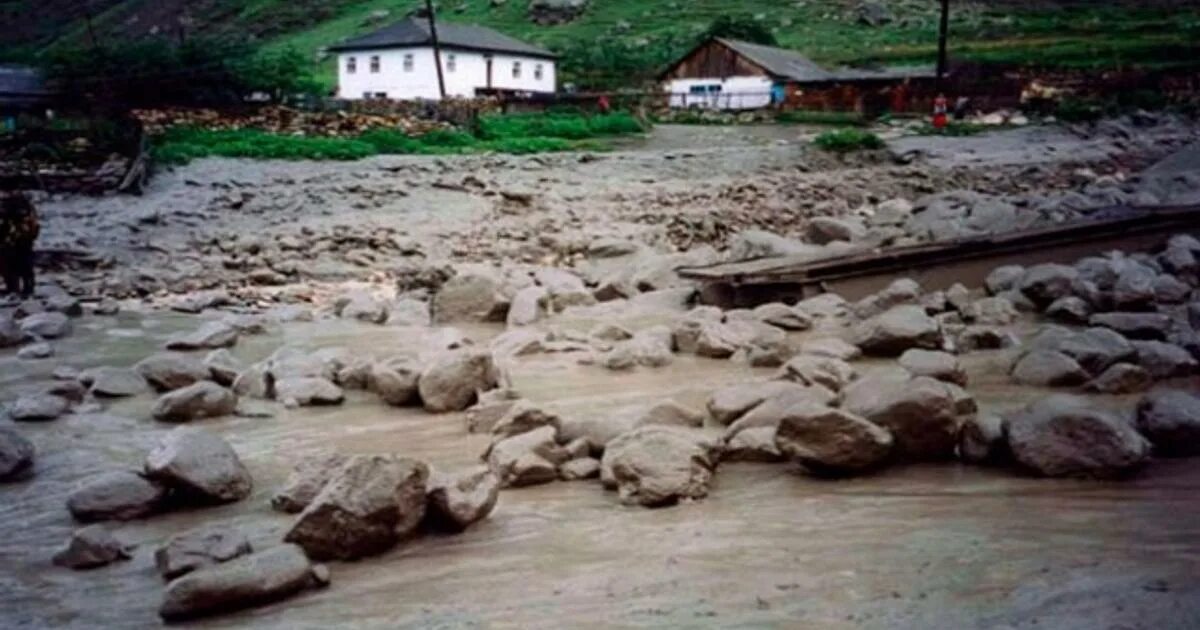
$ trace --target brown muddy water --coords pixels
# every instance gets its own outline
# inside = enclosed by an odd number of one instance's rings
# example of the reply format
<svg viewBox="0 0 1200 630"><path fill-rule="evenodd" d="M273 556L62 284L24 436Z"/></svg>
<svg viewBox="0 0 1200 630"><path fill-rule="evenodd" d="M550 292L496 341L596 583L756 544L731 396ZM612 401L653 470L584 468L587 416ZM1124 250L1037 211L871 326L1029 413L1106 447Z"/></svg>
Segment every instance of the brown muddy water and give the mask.
<svg viewBox="0 0 1200 630"><path fill-rule="evenodd" d="M624 507L593 480L504 491L493 515L461 535L420 537L376 558L332 565L333 585L274 605L189 624L207 628L598 628L602 627L973 628L1200 628L1200 460L1156 461L1136 479L1113 482L1028 479L1011 472L950 464L891 468L868 478L824 482L796 474L785 465L733 464L721 466L707 500L664 509ZM228 524L244 529L258 548L277 542L293 518L270 510L269 497L298 457L333 449L351 453L398 452L446 469L476 463L487 438L466 433L462 414L432 416L419 410L393 408L357 393L341 408L289 410L274 407L274 418L232 418L201 422L230 441L254 475L256 492L243 502L114 524L118 537L137 546L133 560L82 573L54 567L49 559L75 527L64 504L70 490L95 474L137 465L169 427L149 420L150 397L110 405L102 411L18 428L38 446L37 474L29 481L0 486L0 628L142 628L160 625L156 612L163 586L153 564L153 550L169 536L200 525ZM618 407L672 398L698 408L715 387L768 374L722 361L680 356L671 367L620 374L578 364L568 356L523 358L509 366L515 386L527 398L554 403L565 413L607 414ZM18 363L11 353L0 359L0 385L7 400L60 366L128 365L155 351L170 332L195 327L195 317L127 313L113 319L85 318L57 348L59 359ZM270 335L243 338L233 353L246 360L260 359L282 343L349 348L378 355L419 343L421 332L329 321L291 325ZM1003 354L980 353L971 359L972 391L986 411L1016 407L1038 394L1006 383ZM497 330L482 327L465 331L481 343Z"/></svg>

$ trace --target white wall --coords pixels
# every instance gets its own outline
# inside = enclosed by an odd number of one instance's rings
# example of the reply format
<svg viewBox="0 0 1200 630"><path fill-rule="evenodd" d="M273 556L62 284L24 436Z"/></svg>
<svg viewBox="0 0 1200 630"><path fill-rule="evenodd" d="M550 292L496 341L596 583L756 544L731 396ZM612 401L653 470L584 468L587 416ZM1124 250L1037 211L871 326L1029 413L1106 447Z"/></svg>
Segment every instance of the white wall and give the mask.
<svg viewBox="0 0 1200 630"><path fill-rule="evenodd" d="M363 99L366 93L377 94L382 93L391 99L439 99L438 82L432 47L419 48L387 49L338 53L338 97L346 99ZM496 54L492 58L492 87L534 92L556 92L556 72L554 60ZM487 88L487 63L484 53L443 48L441 52L444 78L447 96L474 97L476 88ZM374 55L380 58L379 72L371 73L370 60ZM521 63L521 77L513 78L512 71L514 61ZM404 70L404 58L410 53L413 61L412 71ZM348 73L348 61L352 56L356 61L356 72ZM535 67L542 65L543 72L541 80L535 79Z"/></svg>
<svg viewBox="0 0 1200 630"><path fill-rule="evenodd" d="M771 102L772 79L760 76L736 76L726 78L674 79L667 82L666 90L669 94L669 106L679 108L687 108L694 107L710 109L754 109L769 106ZM691 91L694 86L703 87L720 86L720 91L697 94Z"/></svg>

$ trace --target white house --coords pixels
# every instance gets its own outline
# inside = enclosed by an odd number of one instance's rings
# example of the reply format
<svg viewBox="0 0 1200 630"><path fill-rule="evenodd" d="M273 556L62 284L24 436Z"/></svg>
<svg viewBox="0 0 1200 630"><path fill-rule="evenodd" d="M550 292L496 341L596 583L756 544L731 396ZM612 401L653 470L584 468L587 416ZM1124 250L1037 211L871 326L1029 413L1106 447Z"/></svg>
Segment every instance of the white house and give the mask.
<svg viewBox="0 0 1200 630"><path fill-rule="evenodd" d="M419 99L438 100L440 95L431 33L427 19L410 18L329 48L338 55L338 97L345 99ZM479 90L518 93L552 93L556 91L556 56L547 50L525 43L484 27L441 22L437 26L446 96L474 97Z"/></svg>

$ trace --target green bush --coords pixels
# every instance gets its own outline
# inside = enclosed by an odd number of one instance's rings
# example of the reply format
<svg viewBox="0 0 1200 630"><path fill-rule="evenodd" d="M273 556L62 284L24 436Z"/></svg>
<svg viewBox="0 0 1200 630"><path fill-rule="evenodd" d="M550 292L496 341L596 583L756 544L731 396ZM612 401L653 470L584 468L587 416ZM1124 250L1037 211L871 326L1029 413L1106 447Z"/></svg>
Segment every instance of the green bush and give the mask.
<svg viewBox="0 0 1200 630"><path fill-rule="evenodd" d="M849 128L826 131L822 133L815 138L813 142L818 148L828 151L842 153L861 150L871 150L883 148L884 144L880 138L873 133L859 129Z"/></svg>
<svg viewBox="0 0 1200 630"><path fill-rule="evenodd" d="M1093 122L1103 117L1105 112L1104 106L1098 101L1073 98L1064 98L1055 109L1055 116L1060 120L1068 122Z"/></svg>
<svg viewBox="0 0 1200 630"><path fill-rule="evenodd" d="M597 137L644 132L642 125L628 113L615 112L607 114L588 116L557 114L518 114L481 116L477 123L477 135L486 140L493 140L509 138L558 138L576 140Z"/></svg>

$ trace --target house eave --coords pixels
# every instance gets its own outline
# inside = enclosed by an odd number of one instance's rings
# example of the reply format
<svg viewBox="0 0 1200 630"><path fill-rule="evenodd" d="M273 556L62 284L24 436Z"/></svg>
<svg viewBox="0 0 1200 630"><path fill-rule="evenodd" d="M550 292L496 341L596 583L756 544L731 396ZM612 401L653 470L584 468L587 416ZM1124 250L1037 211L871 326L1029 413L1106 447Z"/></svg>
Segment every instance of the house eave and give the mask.
<svg viewBox="0 0 1200 630"><path fill-rule="evenodd" d="M451 45L443 44L439 47L444 51L453 51L476 52L486 54L495 54L543 59L551 61L558 61L558 55L550 52L515 51L484 47L474 47L455 44ZM332 53L342 54L347 53L431 48L433 43L420 43L422 44L384 45L347 45L332 46L326 49Z"/></svg>

